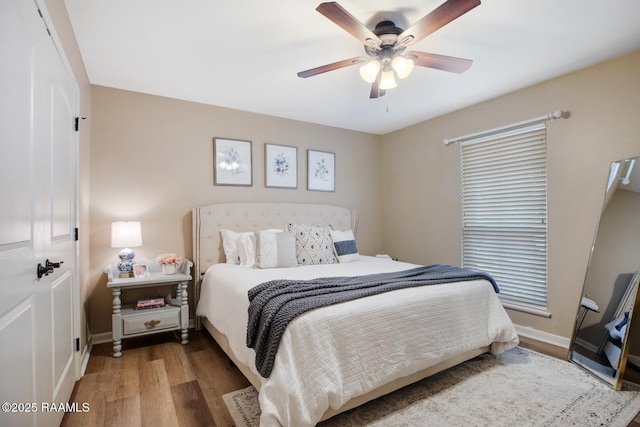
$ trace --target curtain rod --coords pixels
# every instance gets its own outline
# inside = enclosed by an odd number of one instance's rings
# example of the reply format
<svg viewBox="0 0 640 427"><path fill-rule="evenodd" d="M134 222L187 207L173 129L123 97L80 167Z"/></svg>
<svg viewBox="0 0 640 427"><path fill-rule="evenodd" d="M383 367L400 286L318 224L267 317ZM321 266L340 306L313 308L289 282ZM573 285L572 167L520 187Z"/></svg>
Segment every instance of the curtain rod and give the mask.
<svg viewBox="0 0 640 427"><path fill-rule="evenodd" d="M446 145L467 141L468 140L491 135L502 132L516 129L552 120L569 117L566 113L561 110L557 110L554 112L543 116L496 128L467 135L454 138L445 138L443 142Z"/></svg>

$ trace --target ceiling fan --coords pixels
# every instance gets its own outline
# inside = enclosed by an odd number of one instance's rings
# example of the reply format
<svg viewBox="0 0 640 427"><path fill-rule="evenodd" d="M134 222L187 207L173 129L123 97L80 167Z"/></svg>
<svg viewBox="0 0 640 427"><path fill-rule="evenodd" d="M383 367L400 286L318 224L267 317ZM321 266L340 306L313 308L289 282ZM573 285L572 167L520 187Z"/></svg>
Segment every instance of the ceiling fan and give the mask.
<svg viewBox="0 0 640 427"><path fill-rule="evenodd" d="M415 65L451 72L462 73L470 68L472 60L417 51L404 52L407 48L479 5L481 0L447 0L433 11L405 30L398 28L391 20L385 20L377 24L374 30L370 30L336 2L321 3L316 10L349 33L364 44L365 53L369 56L360 56L321 66L297 73L299 77L305 78L357 64L361 64L360 73L363 79L372 84L370 98L378 98L386 94L386 90L396 87L394 72L400 78L408 77Z"/></svg>

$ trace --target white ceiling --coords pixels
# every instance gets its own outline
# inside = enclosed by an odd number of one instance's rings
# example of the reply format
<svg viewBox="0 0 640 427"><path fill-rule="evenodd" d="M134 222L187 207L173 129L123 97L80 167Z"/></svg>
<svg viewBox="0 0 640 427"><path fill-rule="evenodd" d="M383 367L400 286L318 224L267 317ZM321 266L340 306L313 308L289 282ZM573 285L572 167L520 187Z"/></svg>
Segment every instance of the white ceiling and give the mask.
<svg viewBox="0 0 640 427"><path fill-rule="evenodd" d="M412 49L475 60L472 66L465 74L456 74L420 67L380 99L369 99L370 85L360 78L357 65L303 79L296 76L300 71L364 54L361 43L315 10L321 0L65 0L89 78L92 84L158 95L377 134L383 134L594 64L640 49L640 0L483 0L482 4L414 45ZM445 0L339 0L340 5L371 29L383 18L390 18L401 28L407 28L441 4Z"/></svg>

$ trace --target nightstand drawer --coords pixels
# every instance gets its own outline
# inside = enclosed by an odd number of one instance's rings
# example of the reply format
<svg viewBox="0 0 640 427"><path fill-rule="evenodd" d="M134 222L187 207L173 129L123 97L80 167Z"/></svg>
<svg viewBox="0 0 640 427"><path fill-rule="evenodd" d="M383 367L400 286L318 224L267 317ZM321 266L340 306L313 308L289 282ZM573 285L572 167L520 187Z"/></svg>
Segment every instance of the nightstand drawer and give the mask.
<svg viewBox="0 0 640 427"><path fill-rule="evenodd" d="M123 331L124 335L129 335L158 330L171 329L175 329L180 327L180 309L177 307L167 307L167 308L138 311L132 310L128 313L123 315Z"/></svg>

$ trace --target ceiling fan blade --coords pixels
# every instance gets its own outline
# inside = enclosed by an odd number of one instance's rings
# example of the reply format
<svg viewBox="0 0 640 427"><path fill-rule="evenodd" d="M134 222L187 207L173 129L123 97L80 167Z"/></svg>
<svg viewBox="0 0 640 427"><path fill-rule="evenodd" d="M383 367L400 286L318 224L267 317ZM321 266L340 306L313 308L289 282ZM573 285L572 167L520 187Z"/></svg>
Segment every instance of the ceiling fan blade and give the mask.
<svg viewBox="0 0 640 427"><path fill-rule="evenodd" d="M415 65L461 74L470 68L473 62L472 60L436 54L417 51L410 51L405 56L413 59Z"/></svg>
<svg viewBox="0 0 640 427"><path fill-rule="evenodd" d="M372 85L370 95L370 99L375 99L383 96L386 94L386 90L382 89L379 88L379 81L377 80L372 83Z"/></svg>
<svg viewBox="0 0 640 427"><path fill-rule="evenodd" d="M326 2L321 4L315 9L320 13L356 38L363 44L377 47L382 43L378 36L370 30L336 2Z"/></svg>
<svg viewBox="0 0 640 427"><path fill-rule="evenodd" d="M355 57L352 58L321 66L313 68L308 70L302 71L297 73L298 77L305 78L346 67L365 62L370 59L366 57Z"/></svg>
<svg viewBox="0 0 640 427"><path fill-rule="evenodd" d="M430 34L481 4L481 0L447 0L447 1L400 34L398 37L398 43L406 47L411 45L421 40Z"/></svg>

